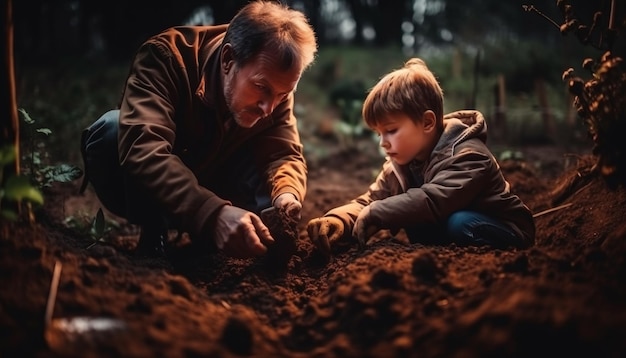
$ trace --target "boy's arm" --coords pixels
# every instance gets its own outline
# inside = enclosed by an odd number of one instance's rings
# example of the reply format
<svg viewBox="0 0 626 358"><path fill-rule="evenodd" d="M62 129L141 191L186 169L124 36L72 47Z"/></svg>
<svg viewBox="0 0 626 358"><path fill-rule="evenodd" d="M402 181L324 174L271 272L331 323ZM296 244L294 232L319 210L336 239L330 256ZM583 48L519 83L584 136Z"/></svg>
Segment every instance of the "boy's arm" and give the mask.
<svg viewBox="0 0 626 358"><path fill-rule="evenodd" d="M400 185L390 166L385 166L378 175L374 182L369 186L367 191L358 197L346 204L328 211L324 216L335 216L339 218L344 222L346 233L351 235L356 221L362 210L372 203L384 199L402 192Z"/></svg>
<svg viewBox="0 0 626 358"><path fill-rule="evenodd" d="M368 209L368 205L373 202L389 196L395 192L393 188L400 188L400 185L390 167L384 167L379 174L375 181L369 186L368 191L346 204L330 210L322 217L310 220L307 226L309 237L316 247L322 252L329 253L332 245L340 241L340 239L347 239L352 235L354 226L361 212Z"/></svg>

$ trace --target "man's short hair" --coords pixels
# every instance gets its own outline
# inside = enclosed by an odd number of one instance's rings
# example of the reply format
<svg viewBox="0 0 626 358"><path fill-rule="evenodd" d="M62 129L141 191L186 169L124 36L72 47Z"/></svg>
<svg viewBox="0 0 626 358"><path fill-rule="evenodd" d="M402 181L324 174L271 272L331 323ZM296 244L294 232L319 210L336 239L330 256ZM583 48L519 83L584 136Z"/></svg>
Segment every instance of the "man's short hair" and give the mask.
<svg viewBox="0 0 626 358"><path fill-rule="evenodd" d="M234 54L234 61L239 65L244 65L261 52L266 51L279 56L279 65L286 69L299 65L303 70L313 63L317 50L317 43L314 31L303 12L291 9L282 3L270 1L253 1L242 8L233 18L229 25L223 41L231 44Z"/></svg>

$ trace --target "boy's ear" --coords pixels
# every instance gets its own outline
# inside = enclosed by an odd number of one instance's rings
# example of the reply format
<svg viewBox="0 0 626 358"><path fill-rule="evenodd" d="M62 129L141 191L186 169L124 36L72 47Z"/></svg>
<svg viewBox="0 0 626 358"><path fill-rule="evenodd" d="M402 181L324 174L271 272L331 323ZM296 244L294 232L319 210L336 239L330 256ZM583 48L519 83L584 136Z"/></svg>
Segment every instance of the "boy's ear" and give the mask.
<svg viewBox="0 0 626 358"><path fill-rule="evenodd" d="M426 110L423 115L422 120L424 131L429 132L435 131L437 127L436 122L437 124L436 117L436 116L432 110Z"/></svg>

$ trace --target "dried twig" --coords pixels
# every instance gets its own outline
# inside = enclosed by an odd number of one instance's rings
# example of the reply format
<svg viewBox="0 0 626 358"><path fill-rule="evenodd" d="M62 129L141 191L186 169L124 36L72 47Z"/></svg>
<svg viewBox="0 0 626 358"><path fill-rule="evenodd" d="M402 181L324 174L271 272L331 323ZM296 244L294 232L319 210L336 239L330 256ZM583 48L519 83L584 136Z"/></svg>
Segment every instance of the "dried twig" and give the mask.
<svg viewBox="0 0 626 358"><path fill-rule="evenodd" d="M51 284L48 297L46 308L45 317L45 325L48 326L52 318L58 287L60 279L60 275L62 266L61 262L57 261L55 263Z"/></svg>
<svg viewBox="0 0 626 358"><path fill-rule="evenodd" d="M533 218L536 218L543 215L556 211L566 208L572 205L572 203L567 203L569 204L565 204L552 208L542 211L533 215Z"/></svg>
<svg viewBox="0 0 626 358"><path fill-rule="evenodd" d="M552 24L557 28L560 28L559 24L558 24L553 20L542 12L537 9L534 5L522 5L522 8L527 12L535 12L542 17L548 21Z"/></svg>

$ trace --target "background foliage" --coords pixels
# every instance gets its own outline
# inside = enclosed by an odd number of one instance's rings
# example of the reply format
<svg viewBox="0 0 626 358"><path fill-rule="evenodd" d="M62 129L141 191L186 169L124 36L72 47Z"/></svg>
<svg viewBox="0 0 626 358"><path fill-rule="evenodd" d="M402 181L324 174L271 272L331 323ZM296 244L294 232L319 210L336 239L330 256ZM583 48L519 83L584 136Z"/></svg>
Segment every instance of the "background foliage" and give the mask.
<svg viewBox="0 0 626 358"><path fill-rule="evenodd" d="M440 81L446 93L446 111L472 107L481 110L492 124L499 111L506 111L507 131L498 136L494 130L494 145L554 142L565 145L576 144L585 140L585 128L577 122L572 104L573 98L560 76L564 69L579 66L581 60L594 52L573 38L561 35L546 19L523 10L521 1L478 0L415 0L405 1L316 0L286 2L305 11L316 29L319 38L320 50L316 63L303 78L297 93L304 128L315 134L337 136L335 123L352 120L359 107L349 108L350 103L358 103L378 78L413 56L423 57ZM170 26L193 23L226 23L246 1L162 1L159 5L146 1L111 0L106 2L89 0L21 0L14 2L15 46L18 104L54 133L48 148L52 156L64 162L79 164L78 140L80 131L108 109L116 106L122 91L128 66L136 47L149 36ZM531 4L556 21L564 20L553 0L537 0ZM608 2L575 1L581 18L591 16L595 8L607 8ZM498 83L505 83L506 104L496 103L495 96ZM543 121L547 111L556 127L548 132ZM543 99L537 94L537 80L546 85Z"/></svg>

